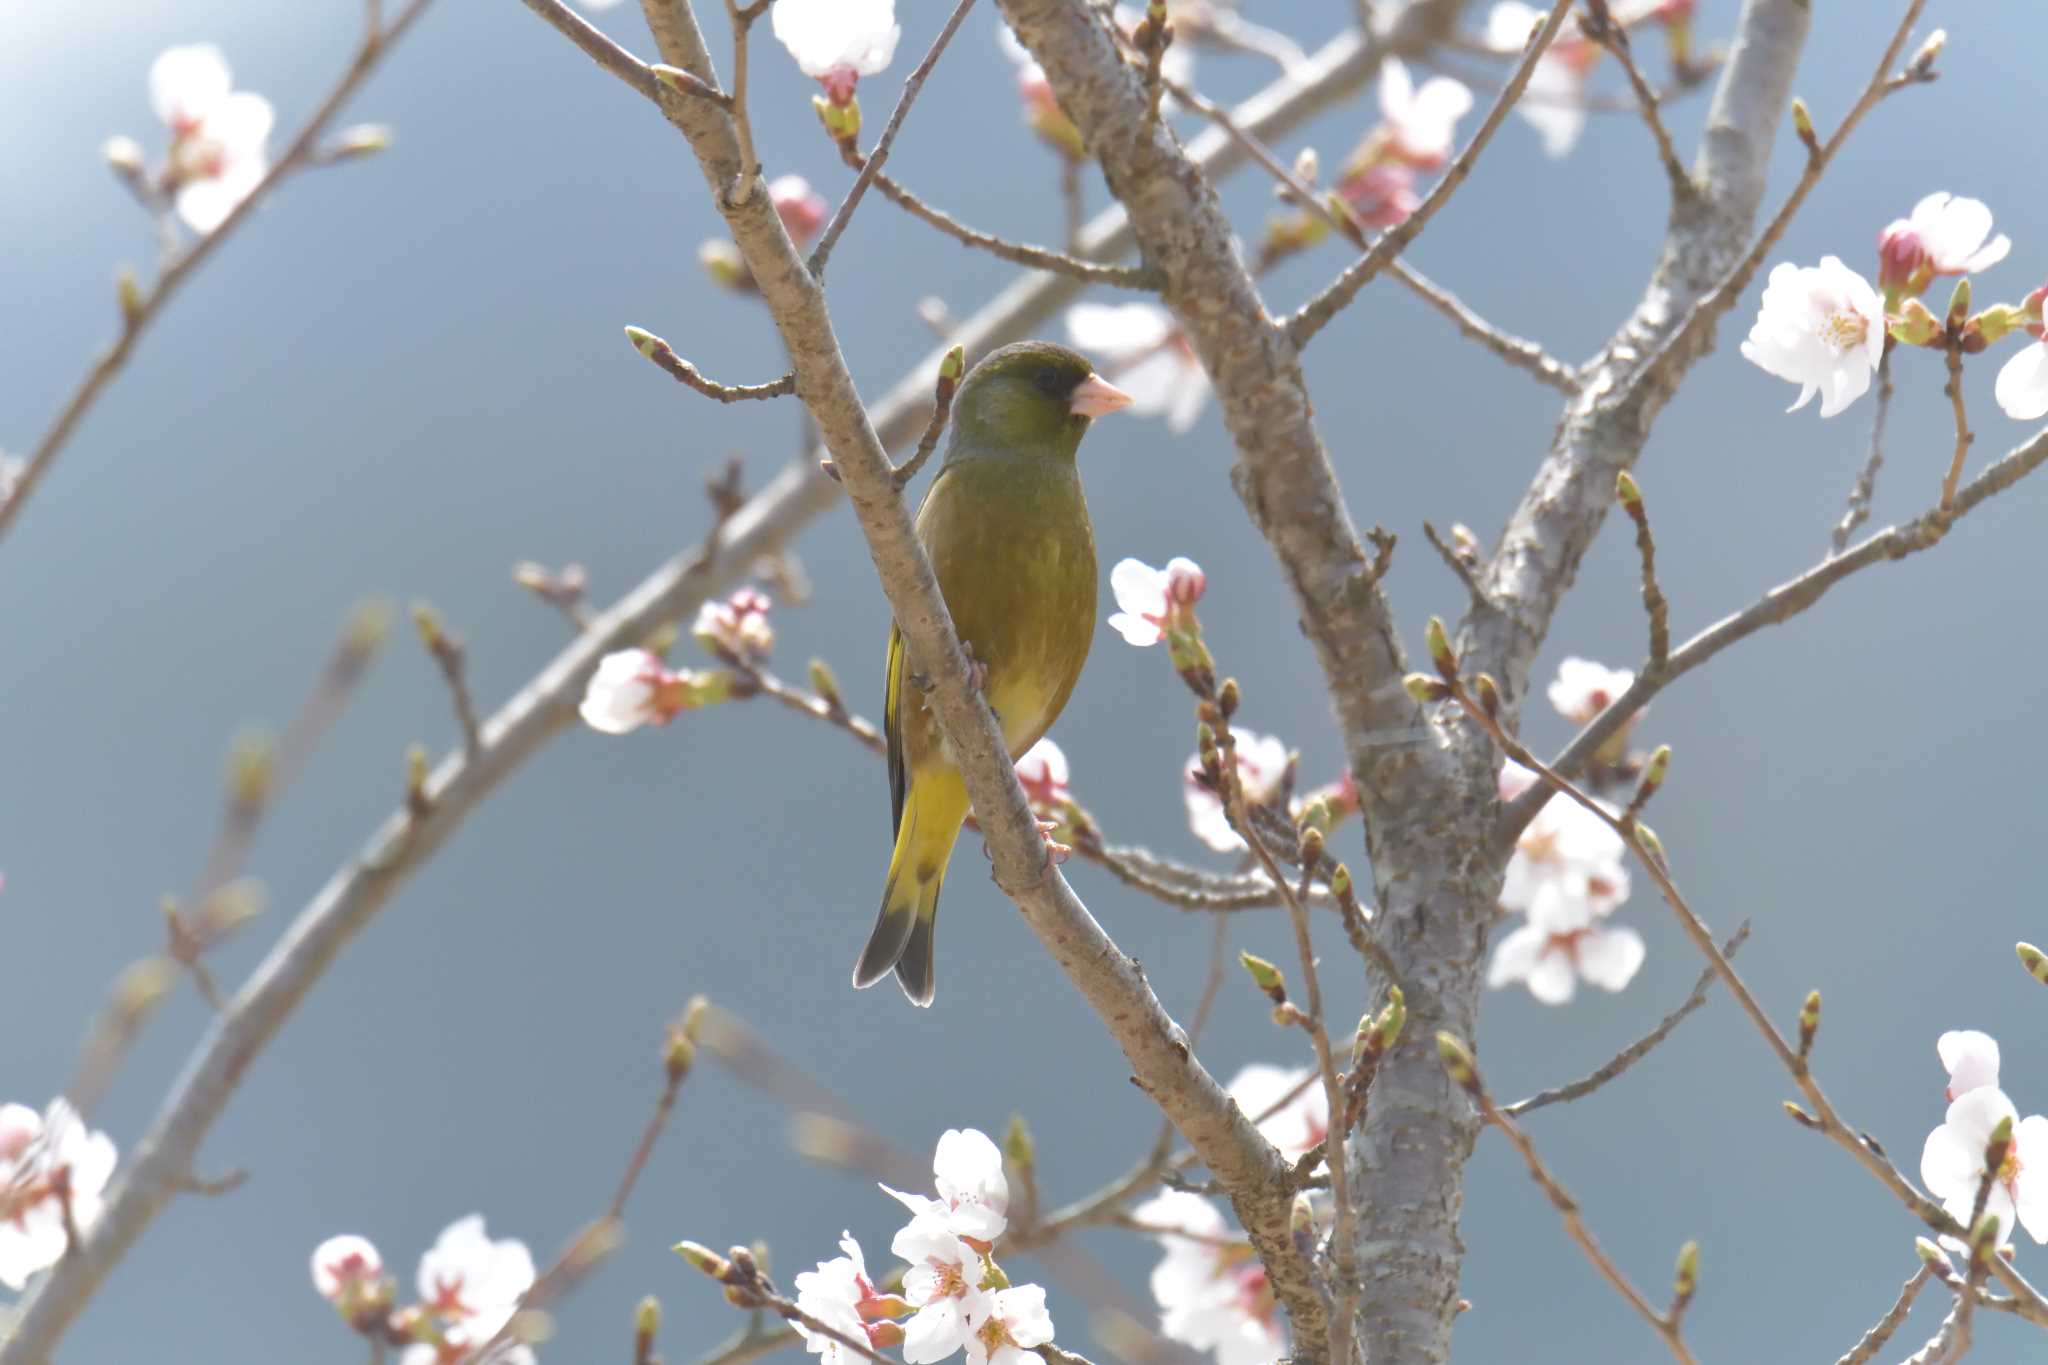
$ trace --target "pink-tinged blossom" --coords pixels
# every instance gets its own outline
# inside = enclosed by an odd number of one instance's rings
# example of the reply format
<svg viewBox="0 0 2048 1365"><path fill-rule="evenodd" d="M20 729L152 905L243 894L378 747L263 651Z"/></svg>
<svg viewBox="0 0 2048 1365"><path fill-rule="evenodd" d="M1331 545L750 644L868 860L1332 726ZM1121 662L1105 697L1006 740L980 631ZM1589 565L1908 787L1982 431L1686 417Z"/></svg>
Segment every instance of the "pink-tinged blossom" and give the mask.
<svg viewBox="0 0 2048 1365"><path fill-rule="evenodd" d="M648 723L663 724L674 714L663 710L662 698L674 685L678 676L656 655L646 649L630 649L605 655L589 682L578 712L587 725L603 733L621 735Z"/></svg>
<svg viewBox="0 0 2048 1365"><path fill-rule="evenodd" d="M1170 431L1184 434L1196 423L1212 391L1208 377L1169 311L1155 304L1134 302L1117 305L1082 303L1069 308L1065 321L1071 343L1079 350L1099 358L1105 373L1132 396L1130 411L1136 415L1164 417Z"/></svg>
<svg viewBox="0 0 2048 1365"><path fill-rule="evenodd" d="M1000 1149L983 1133L974 1129L949 1129L942 1135L936 1147L933 1164L936 1199L881 1187L914 1214L933 1217L960 1237L983 1243L994 1242L1005 1231L1009 1192Z"/></svg>
<svg viewBox="0 0 2048 1365"><path fill-rule="evenodd" d="M1042 1365L1033 1348L1051 1343L1055 1327L1047 1309L1044 1288L1033 1283L998 1290L985 1298L971 1324L971 1333L966 1341L968 1365Z"/></svg>
<svg viewBox="0 0 2048 1365"><path fill-rule="evenodd" d="M1070 801L1068 760L1058 745L1047 737L1039 740L1015 762L1016 772L1034 811L1043 816L1057 818Z"/></svg>
<svg viewBox="0 0 2048 1365"><path fill-rule="evenodd" d="M1588 724L1633 684L1635 676L1632 671L1612 669L1597 662L1574 656L1561 661L1557 678L1548 686L1547 695L1553 707L1565 718L1580 726Z"/></svg>
<svg viewBox="0 0 2048 1365"><path fill-rule="evenodd" d="M851 100L859 77L876 74L889 66L902 31L894 16L894 0L776 0L771 17L773 35L786 47L805 75L821 82L831 103L843 106Z"/></svg>
<svg viewBox="0 0 2048 1365"><path fill-rule="evenodd" d="M1132 557L1121 560L1111 570L1111 589L1119 609L1107 622L1133 646L1148 647L1159 642L1169 630L1188 625L1192 610L1206 589L1206 577L1198 564L1184 557L1176 557L1160 570Z"/></svg>
<svg viewBox="0 0 2048 1365"><path fill-rule="evenodd" d="M1834 416L1867 391L1882 354L1886 325L1882 302L1872 285L1833 256L1826 256L1818 268L1802 268L1783 262L1771 270L1755 324L1740 349L1743 356L1770 374L1802 386L1800 395L1788 411L1796 411L1821 394L1821 417Z"/></svg>
<svg viewBox="0 0 2048 1365"><path fill-rule="evenodd" d="M1561 794L1553 796L1522 831L1505 873L1500 902L1505 910L1527 914L1532 922L1551 932L1566 933L1585 928L1593 920L1608 915L1627 898L1630 888L1625 844L1610 826L1570 797ZM1530 770L1509 760L1500 773L1499 791L1503 801L1514 799L1540 779Z"/></svg>
<svg viewBox="0 0 2048 1365"><path fill-rule="evenodd" d="M1593 921L1572 930L1553 930L1532 919L1504 936L1496 946L1488 971L1488 987L1497 988L1519 982L1525 984L1538 1002L1555 1005L1571 1001L1579 978L1614 993L1626 987L1647 956L1644 941L1633 929Z"/></svg>
<svg viewBox="0 0 2048 1365"><path fill-rule="evenodd" d="M1537 61L1515 111L1539 133L1546 155L1561 159L1573 149L1586 123L1586 86L1600 50L1569 24ZM1490 46L1508 56L1522 52L1544 14L1520 0L1500 0L1489 13L1487 35Z"/></svg>
<svg viewBox="0 0 2048 1365"><path fill-rule="evenodd" d="M1325 1143L1329 1125L1327 1093L1311 1069L1288 1069L1256 1062L1243 1067L1225 1088L1240 1110L1291 1163Z"/></svg>
<svg viewBox="0 0 2048 1365"><path fill-rule="evenodd" d="M877 1291L866 1270L861 1249L850 1233L843 1231L840 1246L844 1255L820 1263L815 1270L798 1273L794 1278L797 1306L814 1318L856 1341L871 1339L861 1308L878 1300ZM850 1365L864 1359L838 1339L795 1322L794 1328L805 1341L807 1352L821 1356L821 1365Z"/></svg>
<svg viewBox="0 0 2048 1365"><path fill-rule="evenodd" d="M998 24L998 38L1001 49L1016 69L1018 90L1026 126L1063 155L1077 161L1087 156L1084 140L1079 130L1060 106L1042 67L1017 38L1007 24Z"/></svg>
<svg viewBox="0 0 2048 1365"><path fill-rule="evenodd" d="M692 627L693 638L713 653L744 660L763 660L772 652L775 636L767 614L773 604L766 594L752 588L741 588L724 601L708 601L702 604Z"/></svg>
<svg viewBox="0 0 2048 1365"><path fill-rule="evenodd" d="M180 217L198 234L213 232L256 187L268 171L266 143L274 125L274 112L268 101L253 93L232 91L231 72L221 51L210 43L169 48L154 61L148 78L153 109L172 134L165 182Z"/></svg>
<svg viewBox="0 0 2048 1365"><path fill-rule="evenodd" d="M1998 1088L2001 1056L1997 1042L1987 1034L1973 1030L1943 1032L1937 1042L1937 1054L1950 1079L1944 1095L1951 1103L1964 1094L1980 1087Z"/></svg>
<svg viewBox="0 0 2048 1365"><path fill-rule="evenodd" d="M2034 320L2026 325L2026 331L2037 339L2035 343L2024 347L2003 365L1996 379L1995 396L2003 411L2013 420L2034 421L2048 415L2048 334L2043 325L2044 300L2048 300L2048 286L2029 294L2025 308Z"/></svg>
<svg viewBox="0 0 2048 1365"><path fill-rule="evenodd" d="M21 1104L0 1104L0 1284L19 1292L30 1276L59 1262L70 1244L65 1218L67 1205L72 1226L85 1233L97 1222L104 1207L104 1191L116 1164L116 1146L105 1133L91 1131L70 1103L60 1096L42 1114Z"/></svg>
<svg viewBox="0 0 2048 1365"><path fill-rule="evenodd" d="M1457 122L1472 108L1473 98L1469 88L1449 76L1434 76L1417 88L1404 62L1389 56L1381 65L1378 94L1390 154L1417 170L1429 171L1441 168L1448 159L1455 140Z"/></svg>
<svg viewBox="0 0 2048 1365"><path fill-rule="evenodd" d="M890 1245L893 1253L909 1264L904 1276L904 1298L918 1310L904 1326L903 1352L907 1365L930 1365L967 1346L975 1317L987 1314L987 1295L980 1287L985 1274L980 1254L938 1217L921 1214L898 1232Z"/></svg>
<svg viewBox="0 0 2048 1365"><path fill-rule="evenodd" d="M1233 1236L1223 1216L1210 1201L1188 1192L1165 1191L1132 1210L1133 1221L1160 1242L1166 1254L1150 1275L1150 1288L1161 1310L1160 1333L1200 1351L1214 1351L1217 1365L1266 1365L1287 1353L1287 1341L1279 1323L1276 1301L1263 1266L1243 1239Z"/></svg>
<svg viewBox="0 0 2048 1365"><path fill-rule="evenodd" d="M1985 1211L1999 1218L1998 1242L2007 1240L2016 1217L2036 1242L2048 1242L2048 1118L2036 1115L2021 1119L2012 1101L1996 1087L1986 1085L1964 1092L1950 1104L1943 1124L1930 1133L1922 1150L1921 1177L1929 1193L1941 1201L1949 1215L1968 1225L1986 1170L1987 1147L1993 1131L2002 1120L2013 1120L2011 1150L1994 1175Z"/></svg>
<svg viewBox="0 0 2048 1365"><path fill-rule="evenodd" d="M438 1329L438 1340L415 1342L404 1351L401 1365L449 1365L462 1361L490 1340L509 1322L537 1276L528 1246L516 1239L491 1240L483 1216L474 1213L448 1226L421 1259L416 1280L422 1308ZM501 1358L531 1365L533 1355L522 1346L514 1346Z"/></svg>
<svg viewBox="0 0 2048 1365"><path fill-rule="evenodd" d="M1261 805L1277 796L1288 766L1289 752L1283 740L1237 727L1234 731L1237 767L1248 805ZM1198 839L1216 852L1242 851L1248 847L1231 827L1221 797L1202 783L1200 757L1196 755L1184 771L1184 794L1190 826Z"/></svg>
<svg viewBox="0 0 2048 1365"><path fill-rule="evenodd" d="M310 1265L313 1284L319 1294L331 1302L339 1303L345 1296L374 1285L382 1278L384 1269L380 1254L370 1241L358 1235L338 1235L324 1240L313 1252Z"/></svg>
<svg viewBox="0 0 2048 1365"><path fill-rule="evenodd" d="M1414 170L1402 162L1376 162L1344 177L1337 185L1337 192L1359 220L1367 226L1382 230L1396 226L1413 214L1421 202Z"/></svg>
<svg viewBox="0 0 2048 1365"><path fill-rule="evenodd" d="M2012 242L2004 233L1992 238L1993 213L1982 201L1945 192L1933 193L1918 201L1908 218L1893 221L1879 236L1880 284L1890 298L1915 297L1924 292L1934 277L1974 273L1988 268L2007 257Z"/></svg>
<svg viewBox="0 0 2048 1365"><path fill-rule="evenodd" d="M785 174L770 182L768 188L771 202L793 242L800 250L808 247L829 219L830 206L802 175Z"/></svg>

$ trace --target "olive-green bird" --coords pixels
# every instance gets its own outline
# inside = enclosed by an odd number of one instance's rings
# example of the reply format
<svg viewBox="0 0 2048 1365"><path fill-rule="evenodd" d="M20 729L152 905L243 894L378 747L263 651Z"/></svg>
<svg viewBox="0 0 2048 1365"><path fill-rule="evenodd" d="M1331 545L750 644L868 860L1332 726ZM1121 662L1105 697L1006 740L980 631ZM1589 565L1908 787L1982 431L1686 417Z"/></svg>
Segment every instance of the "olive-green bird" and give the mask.
<svg viewBox="0 0 2048 1365"><path fill-rule="evenodd" d="M1060 713L1080 677L1095 629L1097 574L1093 537L1076 463L1077 449L1093 418L1127 406L1131 397L1094 374L1086 358L1055 344L1027 341L992 352L965 376L955 396L943 462L917 513L916 527L961 640L983 672L983 688L1013 759L1038 742ZM970 808L969 796L908 663L900 633L892 627L888 649L884 715L895 840L878 921L852 975L855 987L867 987L893 970L912 1003L929 1006L934 994L934 930L937 901L953 848Z"/></svg>

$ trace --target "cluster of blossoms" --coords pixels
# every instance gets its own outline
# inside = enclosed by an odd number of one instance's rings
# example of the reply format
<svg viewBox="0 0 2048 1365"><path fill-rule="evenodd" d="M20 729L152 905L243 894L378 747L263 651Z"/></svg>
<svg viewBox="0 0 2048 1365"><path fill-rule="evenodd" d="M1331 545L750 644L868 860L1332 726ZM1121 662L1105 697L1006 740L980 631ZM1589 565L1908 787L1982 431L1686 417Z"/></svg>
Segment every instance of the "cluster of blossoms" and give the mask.
<svg viewBox="0 0 2048 1365"><path fill-rule="evenodd" d="M1563 1004L1573 998L1579 978L1613 992L1625 988L1647 955L1643 938L1632 929L1606 923L1630 892L1625 843L1613 829L1573 799L1555 794L1522 831L1506 870L1500 901L1503 910L1523 915L1523 922L1499 940L1489 966L1488 985L1495 988L1520 981L1543 1004ZM1549 693L1553 705L1570 720L1583 725L1630 685L1634 675L1578 659L1567 659ZM1499 776L1501 800L1513 800L1539 781L1535 772L1509 761Z"/></svg>
<svg viewBox="0 0 2048 1365"><path fill-rule="evenodd" d="M634 648L606 654L588 684L578 712L588 726L607 734L626 734L647 724L664 725L681 712L728 701L741 692L733 675L723 670L676 669L651 649ZM692 636L714 659L751 671L765 663L774 646L774 630L767 616L772 604L767 596L754 588L742 588L725 600L704 602L692 626Z"/></svg>
<svg viewBox="0 0 2048 1365"><path fill-rule="evenodd" d="M43 1114L19 1103L0 1104L0 1284L19 1293L31 1276L56 1264L69 1248L72 1229L84 1234L100 1219L105 1190L116 1164L116 1146L105 1133L92 1131L70 1103L59 1096Z"/></svg>
<svg viewBox="0 0 2048 1365"><path fill-rule="evenodd" d="M417 1275L418 1304L395 1308L395 1287L374 1244L359 1235L339 1235L322 1242L312 1254L310 1266L314 1287L351 1327L378 1343L402 1345L401 1365L456 1365L493 1341L511 1321L536 1278L534 1261L526 1245L515 1239L491 1240L482 1215L470 1215L448 1226L420 1260ZM535 1357L526 1345L511 1342L496 1349L490 1359L510 1365L533 1365Z"/></svg>
<svg viewBox="0 0 2048 1365"><path fill-rule="evenodd" d="M2033 421L2048 415L2048 338L2044 338L2043 306L2048 286L2035 289L2018 304L1997 303L1973 313L1970 276L2003 261L2012 246L2005 234L1992 235L1992 213L1981 201L1938 191L1919 200L1908 217L1893 222L1879 234L1876 286L1832 255L1813 268L1780 263L1770 272L1755 323L1741 349L1744 357L1773 375L1801 386L1793 411L1820 395L1822 417L1834 416L1868 391L1886 351L1895 344L1974 354L2017 332L2036 338L2002 365L1994 390L1999 407L2014 420ZM1920 298L1938 278L1958 277L1945 314L1937 316Z"/></svg>
<svg viewBox="0 0 2048 1365"><path fill-rule="evenodd" d="M1132 1223L1160 1241L1165 1253L1150 1275L1150 1286L1161 1311L1161 1334L1203 1352L1213 1351L1218 1365L1261 1365L1287 1355L1287 1341L1264 1267L1242 1236L1233 1233L1222 1211L1208 1198L1181 1191L1165 1191L1132 1210ZM1323 1142L1329 1123L1326 1096L1311 1072L1254 1064L1241 1071L1226 1088L1241 1109L1288 1160L1295 1161Z"/></svg>
<svg viewBox="0 0 2048 1365"><path fill-rule="evenodd" d="M1999 1087L2000 1052L1994 1039L1977 1031L1952 1031L1940 1035L1936 1051L1950 1079L1945 1093L1949 1103L1943 1123L1927 1136L1921 1159L1921 1180L1949 1214L1968 1227L1988 1173L1991 1180L1983 1212L1998 1219L1995 1245L2006 1243L2016 1219L2037 1243L2048 1243L2048 1117L2037 1115L2021 1118L2012 1100ZM1987 1170L1995 1138L2002 1132L2004 1141L1995 1168Z"/></svg>
<svg viewBox="0 0 2048 1365"><path fill-rule="evenodd" d="M233 89L231 71L221 51L211 44L168 48L152 64L148 81L151 107L171 136L164 164L152 177L145 169L145 150L134 139L119 135L108 140L102 151L108 164L151 202L167 200L193 232L211 233L255 190L269 170L266 146L274 124L273 106L261 96Z"/></svg>
<svg viewBox="0 0 2048 1365"><path fill-rule="evenodd" d="M993 1247L1006 1230L1009 1194L1001 1150L985 1134L973 1129L948 1130L938 1141L933 1163L936 1198L881 1187L909 1210L913 1217L892 1238L891 1252L907 1263L901 1296L878 1292L857 1241L847 1232L839 1243L844 1254L794 1277L798 1308L839 1335L880 1348L901 1346L907 1365L930 1365L965 1349L970 1365L1036 1365L1033 1348L1051 1343L1055 1331L1041 1285L1011 1285L993 1258ZM837 1337L798 1322L795 1327L824 1365L851 1365L860 1358Z"/></svg>

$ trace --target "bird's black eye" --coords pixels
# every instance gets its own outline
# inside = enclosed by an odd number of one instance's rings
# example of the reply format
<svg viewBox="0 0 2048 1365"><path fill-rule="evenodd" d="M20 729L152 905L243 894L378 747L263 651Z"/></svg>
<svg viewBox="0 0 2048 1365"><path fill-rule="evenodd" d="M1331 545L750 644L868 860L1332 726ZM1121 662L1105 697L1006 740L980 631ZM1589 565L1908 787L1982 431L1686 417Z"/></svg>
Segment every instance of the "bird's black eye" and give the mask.
<svg viewBox="0 0 2048 1365"><path fill-rule="evenodd" d="M1042 392L1050 396L1055 395L1060 391L1061 379L1059 372L1049 366L1038 370L1034 377L1034 384Z"/></svg>

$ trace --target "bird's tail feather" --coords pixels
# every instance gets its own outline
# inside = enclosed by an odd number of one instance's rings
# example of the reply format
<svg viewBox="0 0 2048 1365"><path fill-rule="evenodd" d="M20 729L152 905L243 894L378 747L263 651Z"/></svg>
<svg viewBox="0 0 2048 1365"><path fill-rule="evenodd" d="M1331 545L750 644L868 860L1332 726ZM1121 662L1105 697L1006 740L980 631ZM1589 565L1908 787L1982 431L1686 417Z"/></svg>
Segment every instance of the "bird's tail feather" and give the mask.
<svg viewBox="0 0 2048 1365"><path fill-rule="evenodd" d="M966 807L963 787L958 804L913 784L905 807L878 918L852 976L856 988L871 986L894 970L907 996L920 1007L930 1005L934 990L933 934L937 904L950 856ZM946 807L938 811L920 809L928 805Z"/></svg>

